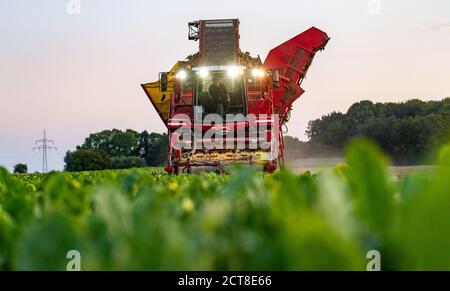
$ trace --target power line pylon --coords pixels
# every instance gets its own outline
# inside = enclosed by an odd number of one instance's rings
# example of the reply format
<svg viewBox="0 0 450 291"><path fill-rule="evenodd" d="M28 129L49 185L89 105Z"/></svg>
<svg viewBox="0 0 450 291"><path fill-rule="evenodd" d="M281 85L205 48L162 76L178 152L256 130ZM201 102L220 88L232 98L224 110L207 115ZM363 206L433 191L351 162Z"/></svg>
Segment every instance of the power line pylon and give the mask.
<svg viewBox="0 0 450 291"><path fill-rule="evenodd" d="M57 150L57 148L52 146L49 146L49 144L54 144L54 141L46 138L46 132L44 129L44 133L43 138L44 139L36 140L36 144L39 146L33 147L33 151L36 150L42 151L42 172L45 173L48 171L47 158L47 151L52 150Z"/></svg>

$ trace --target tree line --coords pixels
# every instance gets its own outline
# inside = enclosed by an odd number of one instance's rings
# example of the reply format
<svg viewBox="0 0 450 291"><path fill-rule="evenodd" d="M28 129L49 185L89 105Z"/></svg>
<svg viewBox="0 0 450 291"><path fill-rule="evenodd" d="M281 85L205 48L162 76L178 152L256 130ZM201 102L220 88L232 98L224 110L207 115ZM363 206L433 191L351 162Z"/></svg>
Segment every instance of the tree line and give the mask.
<svg viewBox="0 0 450 291"><path fill-rule="evenodd" d="M168 144L168 138L167 134L151 133L144 131L140 133L130 129L124 131L117 129L112 129L90 134L84 141L82 145L77 146L75 151L68 151L64 159L66 171L84 171L114 169L121 169L150 166L161 166L165 163Z"/></svg>
<svg viewBox="0 0 450 291"><path fill-rule="evenodd" d="M439 101L423 101L415 99L399 103L375 103L366 100L353 104L346 113L336 112L331 113L309 122L306 133L310 141L300 146L316 149L314 145L340 151L344 148L348 141L356 137L365 137L371 139L380 145L391 157L396 163L419 163L431 152L436 148L450 141L450 97Z"/></svg>

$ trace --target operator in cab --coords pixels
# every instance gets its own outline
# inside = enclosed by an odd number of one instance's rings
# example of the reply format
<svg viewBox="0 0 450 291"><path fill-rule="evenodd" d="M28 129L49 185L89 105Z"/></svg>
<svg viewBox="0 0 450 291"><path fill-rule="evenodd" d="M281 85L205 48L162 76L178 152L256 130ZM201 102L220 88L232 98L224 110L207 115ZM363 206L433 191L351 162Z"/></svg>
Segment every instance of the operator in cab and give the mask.
<svg viewBox="0 0 450 291"><path fill-rule="evenodd" d="M216 104L217 112L215 112L222 116L228 112L229 112L230 106L230 96L225 86L216 75L212 79L213 84L210 85L209 90L209 94L211 97L212 104Z"/></svg>

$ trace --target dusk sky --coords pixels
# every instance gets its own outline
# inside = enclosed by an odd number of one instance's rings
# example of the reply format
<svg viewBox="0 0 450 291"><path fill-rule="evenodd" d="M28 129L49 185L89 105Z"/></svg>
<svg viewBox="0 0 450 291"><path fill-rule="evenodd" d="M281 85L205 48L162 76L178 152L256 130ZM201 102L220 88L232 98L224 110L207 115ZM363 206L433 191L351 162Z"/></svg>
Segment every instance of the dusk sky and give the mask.
<svg viewBox="0 0 450 291"><path fill-rule="evenodd" d="M56 141L57 151L49 153L49 169L63 170L63 158L67 150L73 150L89 133L114 128L164 132L165 128L139 84L157 80L158 72L169 70L175 62L198 50L198 43L187 40L187 22L200 19L240 18L241 49L260 56L263 61L270 49L313 26L327 32L331 39L325 51L318 53L302 86L306 92L295 104L288 127L289 134L306 140L304 133L308 122L332 111L346 111L352 103L366 99L376 102L387 101L402 101L414 98L425 100L438 100L450 96L450 0L353 0L233 1L216 1L80 0L81 6L80 14L68 14L66 7L69 0L0 0L0 164L11 170L15 163L27 163L31 172L41 170L41 154L32 150L35 140L41 138L43 129L47 130L48 136Z"/></svg>

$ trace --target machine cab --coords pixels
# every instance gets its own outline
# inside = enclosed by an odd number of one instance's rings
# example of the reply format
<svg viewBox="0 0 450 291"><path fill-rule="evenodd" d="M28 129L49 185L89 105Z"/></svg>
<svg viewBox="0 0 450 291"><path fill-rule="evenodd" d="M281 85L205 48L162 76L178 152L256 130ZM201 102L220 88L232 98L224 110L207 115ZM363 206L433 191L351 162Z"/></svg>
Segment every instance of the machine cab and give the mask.
<svg viewBox="0 0 450 291"><path fill-rule="evenodd" d="M245 67L237 66L223 66L221 67L201 67L192 69L194 73L193 84L193 105L202 112L202 118L209 114L216 114L225 119L227 114L232 114L234 115L241 114L245 116L247 113L247 98L245 82Z"/></svg>

